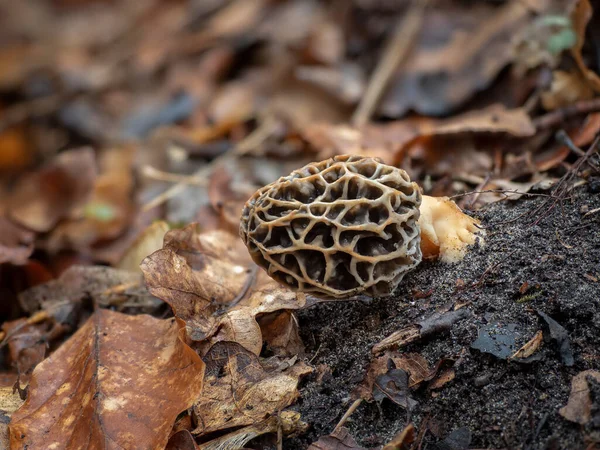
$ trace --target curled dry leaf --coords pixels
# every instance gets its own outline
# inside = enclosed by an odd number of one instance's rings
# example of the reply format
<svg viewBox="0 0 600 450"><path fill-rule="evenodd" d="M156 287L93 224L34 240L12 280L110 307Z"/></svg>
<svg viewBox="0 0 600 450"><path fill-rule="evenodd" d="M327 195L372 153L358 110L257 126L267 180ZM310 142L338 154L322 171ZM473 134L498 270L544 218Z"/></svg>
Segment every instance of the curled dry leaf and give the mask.
<svg viewBox="0 0 600 450"><path fill-rule="evenodd" d="M543 341L543 335L542 331L538 331L532 338L512 355L509 359L514 360L526 359L534 355L540 347Z"/></svg>
<svg viewBox="0 0 600 450"><path fill-rule="evenodd" d="M35 172L24 176L18 181L8 201L8 216L20 224L37 232L46 232L50 230L62 219L70 215L75 208L82 205L88 198L92 191L96 173L93 149L89 148L63 151L51 161Z"/></svg>
<svg viewBox="0 0 600 450"><path fill-rule="evenodd" d="M177 415L192 405L202 389L204 364L193 350L180 339L180 327L175 320L158 320L146 315L130 316L105 310L97 310L85 325L53 354L36 367L30 383L28 398L21 408L13 414L11 425L11 448L50 448L54 445L73 449L87 446L90 442L103 444L104 448L163 448L167 442L169 433Z"/></svg>
<svg viewBox="0 0 600 450"><path fill-rule="evenodd" d="M210 349L203 359L206 364L206 370L203 391L193 407L193 414L197 427L192 433L201 436L214 432L241 426L255 425L292 404L299 395L297 387L300 376L311 372L310 368L302 363L298 363L286 371L266 373L257 356L235 342L219 342Z"/></svg>
<svg viewBox="0 0 600 450"><path fill-rule="evenodd" d="M199 233L197 225L193 224L181 230L171 230L165 237L164 247L145 259L141 266L150 292L165 301L173 308L175 315L185 321L189 337L196 341L202 341L205 352L214 343L220 341L236 341L258 356L262 347L261 329L256 320L256 316L283 310L295 310L305 306L305 295L297 294L279 285L262 272L250 261L244 246L237 236L221 231Z"/></svg>
<svg viewBox="0 0 600 450"><path fill-rule="evenodd" d="M42 361L46 355L47 346L49 341L47 334L49 326L45 323L28 323L28 319L22 318L14 321L6 322L1 326L5 337L5 342L8 342L9 356L9 360L18 371L18 373L28 375L38 363Z"/></svg>
<svg viewBox="0 0 600 450"><path fill-rule="evenodd" d="M379 157L387 164L398 165L408 150L418 141L427 138L446 136L455 136L467 133L478 134L500 133L518 137L527 137L535 135L535 128L527 112L523 108L507 109L498 103L477 111L472 111L445 119L413 118L391 122L386 124L371 124L359 129L343 125L333 125L322 123L312 124L302 130L303 136L320 152L319 156L323 159L341 154L350 154Z"/></svg>
<svg viewBox="0 0 600 450"><path fill-rule="evenodd" d="M569 399L567 404L559 410L560 415L569 421L584 425L588 423L592 416L592 400L588 378L594 379L600 384L600 372L596 370L586 370L573 377Z"/></svg>
<svg viewBox="0 0 600 450"><path fill-rule="evenodd" d="M26 263L34 248L34 233L23 228L4 217L0 217L0 264L8 262L17 265L22 265Z"/></svg>
<svg viewBox="0 0 600 450"><path fill-rule="evenodd" d="M373 359L369 365L364 379L360 386L355 390L355 394L368 401L373 399L372 394L374 382L379 376L388 372L388 361L393 361L395 367L406 371L409 375L409 385L411 388L417 386L426 379L430 372L428 361L422 355L415 353L401 353L394 351L388 351L382 355Z"/></svg>

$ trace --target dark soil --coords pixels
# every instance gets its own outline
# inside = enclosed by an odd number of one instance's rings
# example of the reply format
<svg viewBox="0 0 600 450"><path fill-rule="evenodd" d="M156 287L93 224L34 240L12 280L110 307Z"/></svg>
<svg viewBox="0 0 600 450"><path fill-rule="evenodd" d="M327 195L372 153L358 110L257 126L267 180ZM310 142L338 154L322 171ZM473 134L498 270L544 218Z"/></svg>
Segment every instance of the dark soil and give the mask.
<svg viewBox="0 0 600 450"><path fill-rule="evenodd" d="M600 207L600 195L594 193L591 184L573 191L571 199L550 210L535 211L547 198L538 196L513 202L498 203L477 214L487 229L485 246L472 248L463 261L453 265L425 261L406 278L404 285L395 297L364 302L358 301L320 304L299 314L301 335L306 345L308 358L324 375L313 374L304 384L296 408L311 426L307 434L284 442L285 449L303 449L323 435L329 434L353 401L352 392L361 382L372 356L371 347L395 331L421 320L450 305L467 303L472 316L455 324L449 331L401 349L425 356L432 368L442 357L455 359L456 378L435 392L422 387L411 393L418 404L411 414L386 399L381 405L363 402L346 424L357 441L366 448L384 445L410 421L419 429L427 417L428 429L421 448L450 448L437 445L452 431L466 426L471 434L470 448L563 449L583 449L590 445L584 435L598 435L598 431L566 421L557 412L567 403L573 376L586 369L600 369L600 281L600 212L583 217L585 212ZM570 367L565 364L555 341L546 341L538 352L541 359L527 364L509 361L471 348L481 328L494 323L501 327L511 326L517 336L517 349L546 324L535 311L542 311L559 323L568 333L575 363ZM529 287L525 294L519 292L525 282ZM417 294L430 291L431 295L425 298Z"/></svg>

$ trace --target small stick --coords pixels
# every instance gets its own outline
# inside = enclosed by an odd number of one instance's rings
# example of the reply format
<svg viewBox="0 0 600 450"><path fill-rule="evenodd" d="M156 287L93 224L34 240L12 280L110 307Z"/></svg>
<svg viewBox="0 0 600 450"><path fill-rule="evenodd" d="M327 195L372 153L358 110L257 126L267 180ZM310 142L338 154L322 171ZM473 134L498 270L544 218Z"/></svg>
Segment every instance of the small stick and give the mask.
<svg viewBox="0 0 600 450"><path fill-rule="evenodd" d="M361 126L367 123L370 119L374 111L383 92L387 86L394 72L397 68L402 60L407 57L422 25L425 11L427 6L428 0L414 0L413 4L402 20L398 23L390 40L370 79L366 91L352 117L351 122L356 126Z"/></svg>
<svg viewBox="0 0 600 450"><path fill-rule="evenodd" d="M205 178L200 178L195 176L185 175L163 171L149 165L142 166L141 174L146 177L158 181L162 181L174 183L180 183L188 185L204 186L208 186L208 180Z"/></svg>
<svg viewBox="0 0 600 450"><path fill-rule="evenodd" d="M343 426L352 413L353 414L360 405L362 402L362 398L355 400L353 403L343 416L335 427L332 433L332 434L336 434Z"/></svg>
<svg viewBox="0 0 600 450"><path fill-rule="evenodd" d="M584 100L556 110L547 114L540 116L533 120L533 124L538 131L555 127L561 125L566 120L576 116L590 113L600 111L600 97L589 100Z"/></svg>
<svg viewBox="0 0 600 450"><path fill-rule="evenodd" d="M262 124L230 150L219 156L190 176L190 178L199 179L205 178L216 165L229 159L235 156L245 155L253 150L268 138L274 131L278 122L271 118L266 118ZM165 191L141 207L142 212L146 212L160 205L184 191L187 186L185 183L179 182Z"/></svg>

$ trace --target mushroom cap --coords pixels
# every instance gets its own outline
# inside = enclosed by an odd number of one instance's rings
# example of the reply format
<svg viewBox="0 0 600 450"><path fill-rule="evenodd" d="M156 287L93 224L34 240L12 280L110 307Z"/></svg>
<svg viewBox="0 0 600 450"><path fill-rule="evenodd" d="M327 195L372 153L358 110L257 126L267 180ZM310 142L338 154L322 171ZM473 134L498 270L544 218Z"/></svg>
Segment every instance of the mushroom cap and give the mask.
<svg viewBox="0 0 600 450"><path fill-rule="evenodd" d="M258 190L246 203L241 216L240 234L253 260L273 278L290 288L325 298L346 298L361 294L376 296L389 296L402 280L403 276L421 261L419 217L421 194L417 185L411 181L405 171L385 164L377 158L343 155L323 161L309 164Z"/></svg>

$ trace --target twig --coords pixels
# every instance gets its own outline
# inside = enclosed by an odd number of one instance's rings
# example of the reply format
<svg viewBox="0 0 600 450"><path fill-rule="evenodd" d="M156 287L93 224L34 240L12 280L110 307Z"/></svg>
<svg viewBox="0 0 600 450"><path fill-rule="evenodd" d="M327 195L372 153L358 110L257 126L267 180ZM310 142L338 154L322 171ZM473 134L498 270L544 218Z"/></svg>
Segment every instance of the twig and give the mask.
<svg viewBox="0 0 600 450"><path fill-rule="evenodd" d="M479 197L482 192L482 190L486 187L490 180L490 173L488 172L484 180L477 186L476 191L474 196L471 200L469 204L469 209L472 209L473 205L475 204Z"/></svg>
<svg viewBox="0 0 600 450"><path fill-rule="evenodd" d="M282 427L280 414L278 414L277 435L277 450L283 450L283 427Z"/></svg>
<svg viewBox="0 0 600 450"><path fill-rule="evenodd" d="M188 185L204 186L208 186L208 180L205 178L201 178L191 175L185 175L162 171L149 165L142 166L141 174L146 177L158 181L162 181L176 183L180 183Z"/></svg>
<svg viewBox="0 0 600 450"><path fill-rule="evenodd" d="M588 113L600 111L600 97L589 100L584 100L556 110L547 114L540 116L533 120L534 125L538 131L556 127L562 124L566 120L578 115L588 114Z"/></svg>
<svg viewBox="0 0 600 450"><path fill-rule="evenodd" d="M407 57L422 25L425 11L427 6L428 0L414 0L410 9L396 27L390 40L369 81L366 91L352 117L351 122L356 126L361 126L367 123L370 119L374 111L383 92L387 86L392 75L399 65L401 61Z"/></svg>
<svg viewBox="0 0 600 450"><path fill-rule="evenodd" d="M596 208L589 211L583 215L583 218L585 218L593 214L600 212L600 208Z"/></svg>
<svg viewBox="0 0 600 450"><path fill-rule="evenodd" d="M488 189L490 190L475 191L471 191L459 194L454 195L449 197L450 199L459 198L466 196L477 194L488 193L496 193L505 195L506 199L510 197L505 194L512 194L526 196L537 196L542 197L557 198L551 194L533 193L520 191L516 189L511 190L503 189Z"/></svg>
<svg viewBox="0 0 600 450"><path fill-rule="evenodd" d="M335 427L332 433L332 434L336 434L343 426L352 413L354 413L357 408L359 407L362 402L362 398L355 400L353 403L343 416Z"/></svg>
<svg viewBox="0 0 600 450"><path fill-rule="evenodd" d="M558 182L553 192L555 195L554 201L551 206L547 209L545 213L540 215L533 225L537 225L551 210L555 208L558 203L565 199L571 188L570 183L579 172L581 168L596 150L597 146L600 141L600 136L599 134L589 147L587 151L577 160L573 166ZM534 211L536 214L544 208L549 203L546 200L541 206Z"/></svg>
<svg viewBox="0 0 600 450"><path fill-rule="evenodd" d="M274 131L277 125L277 121L271 117L267 117L260 126L247 136L234 147L216 158L190 176L191 178L200 179L207 177L215 166L236 156L246 155L257 147L269 137ZM179 182L165 191L141 207L142 211L146 212L160 205L183 192L187 186L185 183Z"/></svg>
<svg viewBox="0 0 600 450"><path fill-rule="evenodd" d="M567 134L565 130L562 129L557 132L555 136L558 141L567 147L573 152L579 156L583 156L586 154L580 148L576 146L569 136Z"/></svg>

